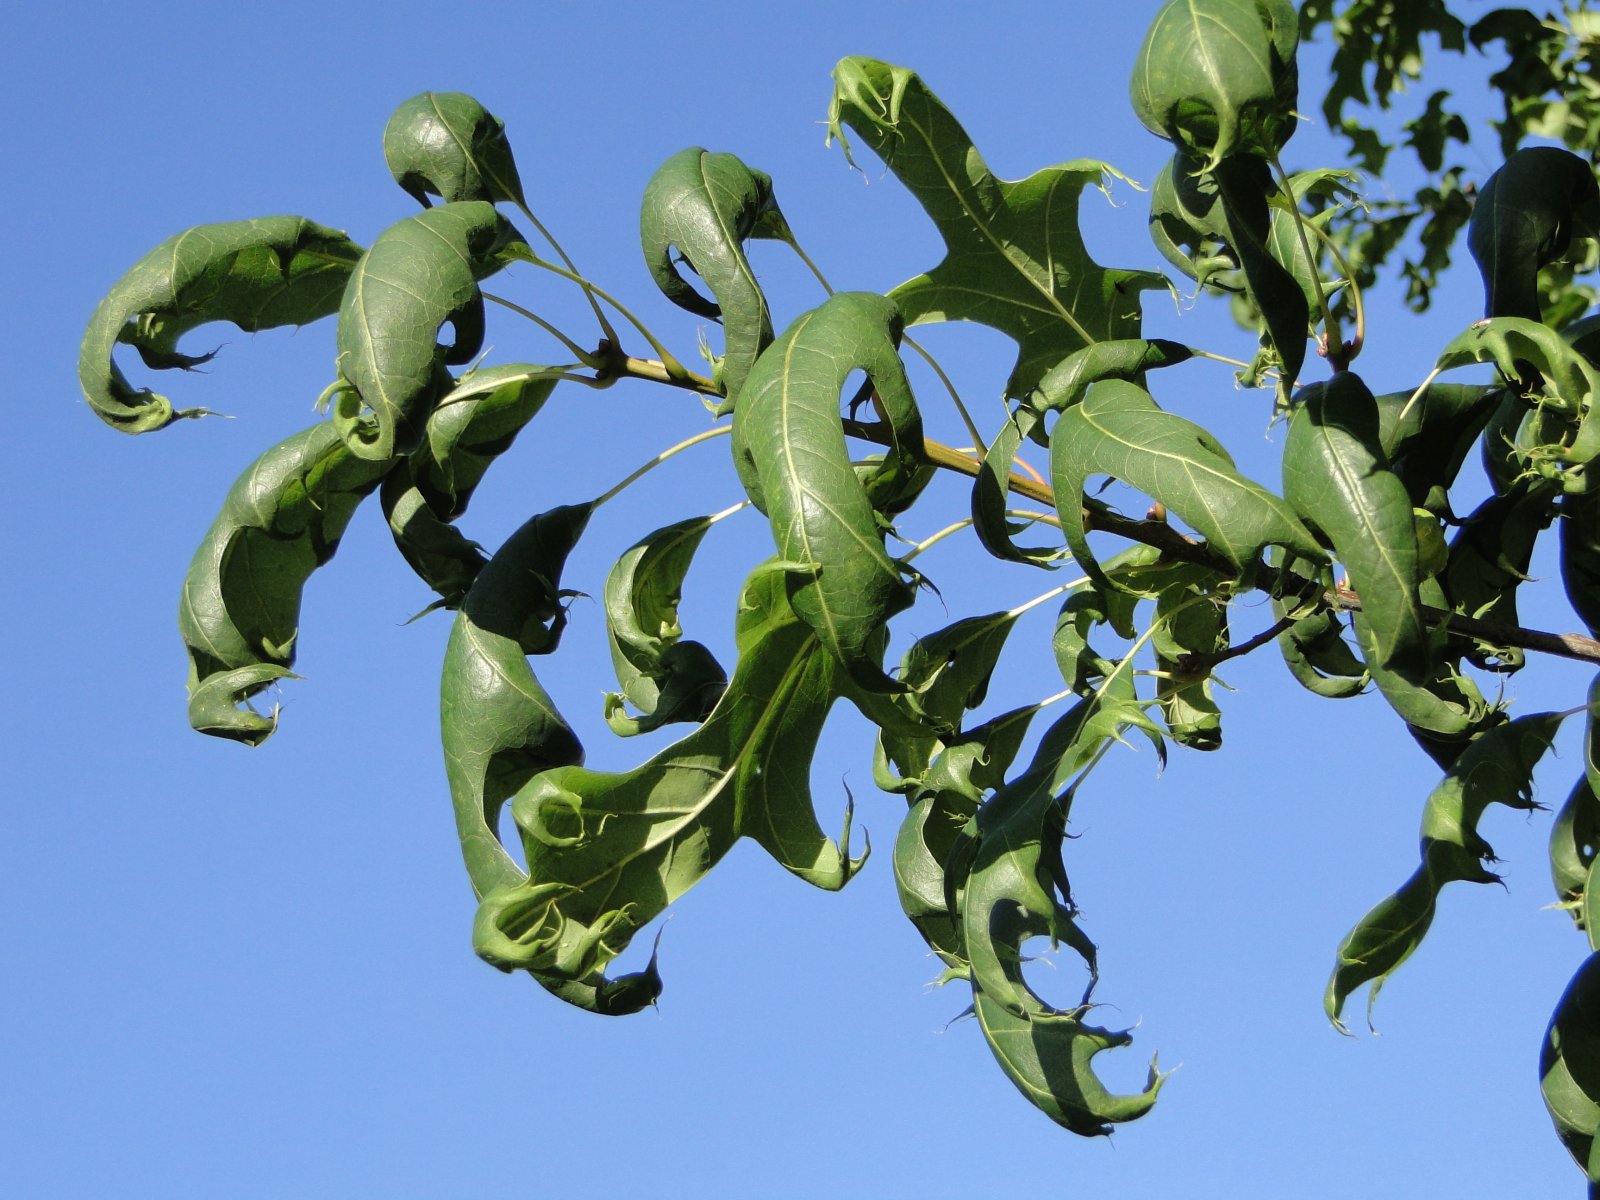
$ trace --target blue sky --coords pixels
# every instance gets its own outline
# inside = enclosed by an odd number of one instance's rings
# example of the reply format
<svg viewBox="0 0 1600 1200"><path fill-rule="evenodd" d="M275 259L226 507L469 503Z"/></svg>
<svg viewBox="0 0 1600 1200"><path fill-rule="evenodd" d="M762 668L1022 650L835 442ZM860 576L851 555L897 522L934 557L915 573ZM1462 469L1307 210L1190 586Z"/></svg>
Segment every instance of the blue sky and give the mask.
<svg viewBox="0 0 1600 1200"><path fill-rule="evenodd" d="M1118 5L1009 3L999 18L957 3L753 5L682 5L415 5L59 5L14 16L7 59L14 362L3 540L11 574L3 722L9 800L0 810L0 937L9 965L0 1000L0 1192L14 1196L441 1197L634 1189L666 1197L957 1196L981 1189L1071 1198L1574 1195L1582 1183L1550 1131L1536 1090L1539 1035L1584 946L1551 901L1544 852L1549 816L1493 813L1484 830L1506 861L1507 889L1452 886L1427 944L1383 992L1376 1038L1335 1035L1319 1007L1334 948L1353 921L1414 868L1418 815L1435 773L1376 696L1336 705L1297 690L1270 651L1229 666L1222 753L1177 753L1161 775L1149 752L1111 755L1075 807L1068 869L1102 958L1102 1023L1137 1027L1135 1047L1104 1059L1113 1084L1136 1087L1151 1051L1178 1070L1152 1116L1095 1142L1062 1133L1013 1093L970 1024L896 906L887 854L903 802L872 789L866 727L842 711L830 726L813 777L825 826L851 787L880 854L840 896L812 892L744 844L680 905L664 927L660 1010L610 1022L571 1009L471 955L472 900L455 844L437 739L437 677L447 618L404 622L429 599L394 552L374 505L309 590L280 733L256 752L189 732L174 612L180 577L232 479L264 448L304 425L332 369L331 327L250 335L214 327L192 341L224 349L205 372L158 383L177 400L230 414L132 440L103 427L80 400L73 365L86 316L121 271L165 237L195 223L294 212L370 240L414 206L386 175L378 140L389 111L419 90L469 90L505 121L533 207L583 267L689 358L701 325L656 296L637 250L637 199L657 163L688 144L732 151L771 175L789 222L838 287L884 290L938 260L940 241L910 200L864 154L865 180L821 143L833 61L869 53L920 70L1007 178L1068 158L1101 158L1148 182L1166 155L1128 112L1125 81L1154 0ZM463 528L492 546L533 511L585 497L707 421L693 398L640 385L561 390L481 489ZM595 521L567 583L597 594L610 561L645 530L737 499L720 441L660 469ZM611 739L598 718L609 677L598 605L580 600L562 653L539 670L602 768L625 768L663 743ZM1412 319L1380 292L1363 369L1377 392L1415 384L1447 338L1480 314L1477 278L1458 271L1435 313ZM1278 482L1266 394L1237 390L1226 368L1197 364L1160 381L1161 402L1214 429L1255 477ZM918 560L944 594L894 624L899 642L960 615L1016 605L1061 580L972 566L952 542ZM720 526L684 596L688 635L727 648L735 581L764 553L759 519ZM1014 351L992 330L950 326L924 337L991 424ZM1159 269L1137 191L1084 201L1091 250L1106 265ZM1015 634L990 711L1056 692L1047 605ZM1151 330L1247 357L1249 339L1216 312L1147 295ZM1587 672L1540 662L1507 685L1521 712L1581 704ZM800 264L770 244L753 252L781 325L820 298ZM503 288L575 332L588 329L571 292L523 271ZM490 329L491 362L557 354L535 331L501 321ZM1559 804L1579 767L1574 724L1540 775L1542 800ZM961 513L964 490L946 485L909 532L925 535ZM1311 122L1287 154L1294 167L1337 163ZM1306 51L1303 110L1315 113L1321 51ZM1523 617L1546 628L1577 627L1558 602ZM1480 123L1469 158L1488 174L1495 143ZM935 435L960 434L920 379Z"/></svg>

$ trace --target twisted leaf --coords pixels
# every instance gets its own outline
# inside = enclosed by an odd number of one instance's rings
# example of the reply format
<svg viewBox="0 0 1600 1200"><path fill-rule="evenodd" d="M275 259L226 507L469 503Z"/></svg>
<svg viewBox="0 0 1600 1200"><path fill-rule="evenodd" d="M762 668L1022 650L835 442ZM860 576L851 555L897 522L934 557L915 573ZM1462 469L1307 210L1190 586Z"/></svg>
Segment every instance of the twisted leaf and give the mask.
<svg viewBox="0 0 1600 1200"><path fill-rule="evenodd" d="M1600 953L1593 953L1582 963L1559 1001L1544 1036L1539 1063L1542 1095L1559 1137L1592 1185L1600 1184L1600 1161L1594 1144L1600 1131Z"/></svg>
<svg viewBox="0 0 1600 1200"><path fill-rule="evenodd" d="M1468 245L1485 283L1485 316L1523 318L1536 322L1542 320L1538 270L1566 254L1574 236L1592 238L1600 233L1600 195L1591 166L1569 151L1554 147L1528 147L1517 150L1482 184L1475 202L1468 230Z"/></svg>
<svg viewBox="0 0 1600 1200"><path fill-rule="evenodd" d="M1378 407L1361 379L1345 370L1328 382L1301 389L1283 452L1284 496L1307 523L1324 534L1362 600L1357 622L1364 623L1379 666L1416 675L1428 670L1431 653L1418 595L1422 574L1410 496L1398 476L1388 469L1380 442Z"/></svg>
<svg viewBox="0 0 1600 1200"><path fill-rule="evenodd" d="M256 745L266 740L276 728L276 711L268 717L238 706L274 681L292 676L303 587L313 571L331 558L357 505L377 486L387 467L356 458L324 421L276 445L259 458L236 480L194 557L184 581L178 624L189 654L189 720L198 731Z"/></svg>
<svg viewBox="0 0 1600 1200"><path fill-rule="evenodd" d="M1157 598L1154 633L1151 643L1156 655L1157 676L1156 697L1163 721L1174 740L1192 749L1211 752L1222 745L1221 714L1213 695L1210 666L1192 669L1189 656L1203 657L1228 650L1230 639L1226 594L1219 593L1217 575L1203 568L1182 566L1171 569Z"/></svg>
<svg viewBox="0 0 1600 1200"><path fill-rule="evenodd" d="M835 87L829 114L829 136L838 136L849 158L845 126L856 132L915 197L938 228L948 253L935 268L898 286L890 293L909 324L968 319L998 329L1018 341L1019 353L1005 392L1018 400L1038 384L1045 372L1076 350L1101 341L1137 338L1141 320L1139 292L1165 285L1156 273L1103 268L1089 257L1076 221L1079 197L1086 186L1102 187L1113 170L1103 163L1082 160L1047 168L1017 182L994 177L961 125L915 73L871 58L843 58L834 70Z"/></svg>
<svg viewBox="0 0 1600 1200"><path fill-rule="evenodd" d="M504 969L527 968L542 981L604 987L604 968L644 925L702 878L740 837L752 837L790 871L820 888L841 888L865 860L848 858L849 808L838 843L822 834L812 811L808 777L817 736L844 683L837 661L787 601L792 564L773 562L758 568L744 586L736 629L738 665L720 704L699 728L631 772L610 775L573 766L546 772L524 785L512 804L529 867L528 881L494 889L482 898L473 940L480 955Z"/></svg>
<svg viewBox="0 0 1600 1200"><path fill-rule="evenodd" d="M1209 433L1187 420L1161 410L1145 390L1121 381L1108 381L1095 387L1086 399L1063 414L1051 435L1053 488L1067 544L1084 571L1101 582L1106 578L1087 545L1081 509L1084 482L1090 475L1108 474L1151 496L1200 533L1246 580L1253 572L1266 545L1281 545L1303 560L1324 561L1322 551L1285 501L1238 474L1228 453Z"/></svg>
<svg viewBox="0 0 1600 1200"><path fill-rule="evenodd" d="M335 387L334 422L356 455L380 461L411 452L419 445L426 420L439 395L440 365L468 363L480 350L484 333L483 298L477 283L501 267L499 252L517 237L511 226L485 201L450 203L402 220L382 233L351 274L340 305L338 335L340 384ZM435 344L442 325L452 324L455 342L448 346Z"/></svg>
<svg viewBox="0 0 1600 1200"><path fill-rule="evenodd" d="M1371 680L1366 667L1344 638L1345 626L1338 612L1320 607L1289 626L1276 640L1285 662L1296 682L1315 694L1328 698L1349 698L1361 693ZM1272 599L1273 613L1279 620L1291 612L1290 588L1280 587ZM1313 582L1303 569L1290 565L1285 568L1308 585ZM1269 551L1269 563L1282 567L1282 551Z"/></svg>
<svg viewBox="0 0 1600 1200"><path fill-rule="evenodd" d="M921 421L896 349L901 327L893 302L868 293L841 293L796 320L760 359L740 397L733 424L734 456L752 498L768 514L779 557L806 570L788 575L795 611L812 627L858 685L877 693L904 689L883 673L877 644L887 619L911 603L911 589L883 548L883 533L864 484L852 468L843 435L839 407L841 389L851 373L861 368L869 377L895 445L873 474L893 490L894 482L914 479L921 445Z"/></svg>
<svg viewBox="0 0 1600 1200"><path fill-rule="evenodd" d="M655 171L644 193L641 214L641 238L646 262L659 288L673 303L698 315L723 321L726 340L725 352L719 364L718 378L728 399L719 411L728 412L761 351L772 341L773 331L767 302L744 253L743 242L754 237L792 241L792 234L775 200L770 176L750 168L733 155L692 147L672 156ZM710 287L715 302L704 298L676 269L674 252Z"/></svg>
<svg viewBox="0 0 1600 1200"><path fill-rule="evenodd" d="M423 92L400 105L390 117L383 134L384 158L397 184L426 208L431 205L430 196L439 196L447 202L474 201L524 203L524 193L503 124L471 96L461 93Z"/></svg>
<svg viewBox="0 0 1600 1200"><path fill-rule="evenodd" d="M1272 157L1292 135L1296 123L1298 16L1290 0L1168 0L1152 22L1133 69L1130 93L1135 113L1150 131L1172 142L1187 153L1204 159L1203 169L1210 170L1232 154L1243 152Z"/></svg>
<svg viewBox="0 0 1600 1200"><path fill-rule="evenodd" d="M438 606L455 609L487 560L482 548L459 532L452 523L464 512L475 489L497 456L509 449L518 433L541 410L561 371L528 363L473 370L441 398L427 421L422 445L386 477L379 499L398 548L422 580L439 595Z"/></svg>
<svg viewBox="0 0 1600 1200"><path fill-rule="evenodd" d="M1490 420L1503 394L1499 388L1430 382L1418 394L1414 389L1377 396L1380 447L1392 470L1404 483L1413 505L1442 516L1451 514L1448 494L1470 450Z"/></svg>
<svg viewBox="0 0 1600 1200"><path fill-rule="evenodd" d="M1556 516L1557 482L1535 476L1515 482L1506 492L1489 498L1465 519L1450 546L1447 562L1440 579L1454 611L1512 626L1518 626L1517 589L1527 579L1537 538ZM1479 667L1507 672L1519 669L1525 661L1525 651L1518 646L1501 645L1481 638L1466 640L1465 653Z"/></svg>
<svg viewBox="0 0 1600 1200"><path fill-rule="evenodd" d="M285 216L198 226L168 239L137 262L102 299L90 319L81 347L77 373L85 397L103 421L127 433L140 433L164 427L177 419L205 415L202 409L175 410L165 395L132 387L112 358L117 342L133 345L149 367L189 369L208 361L213 355L191 356L176 351L182 334L209 321L227 321L248 332L288 325L305 325L333 313L362 249L343 234L299 217Z"/></svg>
<svg viewBox="0 0 1600 1200"><path fill-rule="evenodd" d="M727 675L708 649L697 641L682 641L678 613L681 585L696 550L713 521L710 517L695 517L655 530L626 551L609 572L603 593L612 662L622 691L606 696L605 718L614 732L625 736L649 731L674 721L702 721L713 709L726 687ZM630 718L624 710L626 700L642 715Z"/></svg>
<svg viewBox="0 0 1600 1200"><path fill-rule="evenodd" d="M1344 1004L1350 993L1370 981L1369 1014L1383 984L1420 944L1432 922L1440 889L1453 880L1492 884L1500 879L1483 865L1495 861L1492 848L1477 831L1478 821L1492 802L1526 810L1533 807L1531 770L1549 748L1566 712L1527 715L1483 733L1462 753L1430 795L1423 814L1419 870L1399 889L1365 916L1342 942L1325 997L1325 1011L1338 1028Z"/></svg>

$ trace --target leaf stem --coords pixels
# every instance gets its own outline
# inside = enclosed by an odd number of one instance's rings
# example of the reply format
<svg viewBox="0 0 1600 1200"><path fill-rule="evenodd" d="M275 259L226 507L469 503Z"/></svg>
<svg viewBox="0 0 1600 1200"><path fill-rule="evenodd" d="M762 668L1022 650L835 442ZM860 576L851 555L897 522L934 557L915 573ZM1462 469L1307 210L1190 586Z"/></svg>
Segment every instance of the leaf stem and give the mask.
<svg viewBox="0 0 1600 1200"><path fill-rule="evenodd" d="M613 498L639 479L664 462L685 450L709 439L731 433L731 423L710 428L688 438L668 448L646 462L592 502L593 507L598 507ZM737 505L722 516L737 510Z"/></svg>
<svg viewBox="0 0 1600 1200"><path fill-rule="evenodd" d="M584 365L592 369L600 369L604 365L604 360L584 349L554 325L530 310L504 297L485 291L483 295L485 299L515 312L536 324L556 338Z"/></svg>
<svg viewBox="0 0 1600 1200"><path fill-rule="evenodd" d="M518 208L552 248L568 269L578 280L601 328L602 335L614 345L619 343L617 334L601 307L588 281L582 278L574 262L555 237L531 210L524 200L518 199L516 203Z"/></svg>

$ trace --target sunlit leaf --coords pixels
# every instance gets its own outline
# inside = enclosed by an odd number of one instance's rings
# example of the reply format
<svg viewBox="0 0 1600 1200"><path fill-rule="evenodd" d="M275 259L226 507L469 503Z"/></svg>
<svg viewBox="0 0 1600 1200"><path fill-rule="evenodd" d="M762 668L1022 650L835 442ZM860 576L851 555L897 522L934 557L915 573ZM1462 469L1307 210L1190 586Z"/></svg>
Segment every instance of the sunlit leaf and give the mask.
<svg viewBox="0 0 1600 1200"><path fill-rule="evenodd" d="M384 156L391 173L404 190L427 208L431 194L447 201L523 202L523 189L503 125L474 98L462 93L423 92L400 105L388 120L383 137Z"/></svg>
<svg viewBox="0 0 1600 1200"><path fill-rule="evenodd" d="M111 356L118 341L135 346L149 367L189 369L208 361L212 354L193 356L176 351L178 340L186 332L210 321L227 321L248 332L281 326L308 324L334 312L362 249L343 234L299 217L285 216L198 226L165 241L136 263L100 302L90 320L81 345L78 374L85 398L106 423L131 434L159 429L177 419L205 415L204 409L176 410L164 395L131 386Z"/></svg>

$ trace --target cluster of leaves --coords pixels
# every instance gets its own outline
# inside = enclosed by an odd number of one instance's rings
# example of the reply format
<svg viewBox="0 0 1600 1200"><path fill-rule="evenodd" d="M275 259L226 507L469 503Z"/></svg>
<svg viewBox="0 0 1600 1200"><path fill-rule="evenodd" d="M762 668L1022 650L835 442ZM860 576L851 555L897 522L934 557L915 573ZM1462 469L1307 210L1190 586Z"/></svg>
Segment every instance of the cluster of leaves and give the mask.
<svg viewBox="0 0 1600 1200"><path fill-rule="evenodd" d="M833 838L813 812L810 760L829 709L845 698L878 728L873 777L908 804L892 857L904 913L970 997L970 1011L1003 1069L1029 1101L1070 1131L1098 1135L1151 1109L1164 1078L1153 1061L1144 1089L1116 1096L1097 1079L1095 1058L1132 1038L1090 1022L1098 952L1080 923L1063 852L1074 798L1106 751L1130 735L1207 752L1223 744L1212 673L1226 659L1275 643L1295 681L1330 699L1377 689L1445 775L1424 806L1419 870L1358 923L1339 949L1326 1006L1336 1024L1352 991L1380 986L1423 939L1446 882L1494 880L1477 822L1489 803L1531 807L1530 774L1568 712L1507 718L1474 677L1518 670L1530 645L1600 661L1600 648L1520 630L1515 609L1536 539L1558 520L1567 594L1592 632L1600 628L1597 325L1551 321L1537 276L1594 226L1600 199L1590 167L1561 149L1518 150L1480 191L1468 238L1488 290L1487 317L1450 342L1415 388L1376 397L1351 367L1362 342L1358 283L1339 254L1348 173L1283 170L1279 154L1294 131L1301 16L1287 0L1174 0L1158 13L1133 70L1133 107L1174 152L1151 196L1155 245L1196 283L1234 293L1260 344L1246 379L1271 382L1288 419L1280 492L1242 475L1217 437L1157 403L1147 378L1205 351L1143 336L1140 297L1163 277L1094 263L1077 228L1080 196L1115 174L1103 162L1072 161L1012 182L995 177L955 117L912 71L863 57L837 64L829 125L849 156L863 145L917 198L945 241L944 259L886 294L837 293L778 332L744 246L754 237L798 246L768 178L731 155L690 148L663 162L644 194L640 232L649 271L668 300L724 328L711 376L695 375L574 266L529 210L501 123L468 96L424 94L398 109L384 136L391 173L424 206L365 247L298 217L202 226L167 241L127 272L91 318L79 370L89 403L113 427L139 433L202 414L130 385L111 355L130 343L151 369L192 367L177 338L207 320L251 330L338 316L330 418L264 453L232 489L183 588L192 721L202 731L257 745L277 724L249 700L292 673L303 584L332 554L355 506L376 491L402 555L454 616L443 668L442 739L460 843L478 904L473 941L481 957L591 1011L621 1015L652 1004L662 988L657 966L607 973L632 940L746 836L805 882L838 890L858 872L848 807ZM619 737L682 722L690 732L628 772L595 772L530 664L558 649L566 623L565 562L607 494L536 514L490 555L456 528L476 485L562 382L603 386L621 376L700 393L729 442L739 485L771 525L773 556L752 566L737 598L732 672L678 626L678 592L718 514L685 516L645 534L617 561L602 590L616 680L605 718ZM887 671L888 621L916 604L920 577L886 540L938 468L972 476L972 535L996 559L1084 572L1023 607L960 618L921 635ZM929 440L901 355L908 325L976 320L1014 338L1006 421L969 455ZM534 316L576 362L469 367L483 343L486 279L511 262L531 263L584 289L602 331L592 350ZM1600 1002L1591 958L1558 1008L1546 1045L1546 1094L1563 1140L1600 1181ZM1598 695L1590 696L1590 761L1557 820L1550 854L1560 898L1589 933L1600 804ZM1059 695L978 720L1001 651L1024 610L1056 597ZM1354 95L1350 62L1378 62L1380 97L1410 72L1419 33L1444 27L1444 8L1422 4L1371 54L1336 67L1338 105ZM1024 944L1040 937L1083 958L1091 982L1074 1007L1053 1006L1028 983ZM1235 645L1229 609L1253 589L1273 597L1275 624ZM1458 474L1477 448L1493 493L1466 516L1452 508ZM1144 518L1126 516L1085 490L1109 476L1155 501ZM1023 520L1060 528L1060 544L1022 546L1011 492L1052 507ZM1050 449L1048 484L1012 470L1027 440ZM625 355L607 308L633 323L658 357ZM1333 365L1332 378L1295 389L1314 342ZM1492 385L1438 382L1441 371L1490 362ZM1066 701L1020 765L1034 717ZM497 205L512 208L554 251L547 259ZM1119 554L1096 555L1092 529L1130 540ZM520 839L520 862L499 836L507 805ZM1395 6L1353 4L1347 23Z"/></svg>

